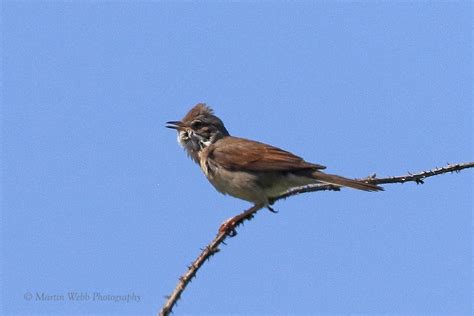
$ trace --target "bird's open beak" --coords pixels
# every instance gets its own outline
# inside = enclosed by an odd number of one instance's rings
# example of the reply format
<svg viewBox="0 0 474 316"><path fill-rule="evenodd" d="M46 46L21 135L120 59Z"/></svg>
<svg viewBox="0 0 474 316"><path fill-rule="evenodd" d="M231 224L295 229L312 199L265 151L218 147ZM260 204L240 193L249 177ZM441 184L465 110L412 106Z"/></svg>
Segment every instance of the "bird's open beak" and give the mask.
<svg viewBox="0 0 474 316"><path fill-rule="evenodd" d="M167 129L168 128L179 130L183 130L184 126L184 124L180 121L169 121L165 123L169 125L166 125Z"/></svg>

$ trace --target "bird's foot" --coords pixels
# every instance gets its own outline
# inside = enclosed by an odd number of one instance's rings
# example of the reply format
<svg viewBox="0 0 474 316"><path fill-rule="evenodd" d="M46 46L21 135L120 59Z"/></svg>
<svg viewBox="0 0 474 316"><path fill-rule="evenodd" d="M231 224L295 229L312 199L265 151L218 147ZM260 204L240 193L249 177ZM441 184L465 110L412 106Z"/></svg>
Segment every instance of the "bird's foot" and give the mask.
<svg viewBox="0 0 474 316"><path fill-rule="evenodd" d="M249 209L240 214L233 217L227 220L223 223L221 225L219 229L219 234L222 233L226 233L228 236L233 237L237 235L236 227L242 223L246 220L248 220L252 219L255 213L265 205L260 204L256 204Z"/></svg>
<svg viewBox="0 0 474 316"><path fill-rule="evenodd" d="M220 226L219 229L219 233L226 233L230 236L228 237L233 237L237 235L236 226L237 225L236 218L237 216L225 220Z"/></svg>
<svg viewBox="0 0 474 316"><path fill-rule="evenodd" d="M267 205L267 208L270 212L274 213L278 213L278 211L274 210L271 206Z"/></svg>

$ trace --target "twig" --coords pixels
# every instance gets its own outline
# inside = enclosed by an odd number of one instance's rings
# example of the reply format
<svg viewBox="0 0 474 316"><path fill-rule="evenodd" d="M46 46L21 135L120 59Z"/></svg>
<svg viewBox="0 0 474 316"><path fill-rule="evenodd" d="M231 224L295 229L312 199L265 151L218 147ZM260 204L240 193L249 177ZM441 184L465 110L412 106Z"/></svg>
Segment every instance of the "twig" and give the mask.
<svg viewBox="0 0 474 316"><path fill-rule="evenodd" d="M380 178L376 178L375 174L359 180L374 184L385 184L396 183L415 182L418 184L423 184L425 178L431 177L433 176L450 172L460 172L461 170L474 167L474 162L467 162L469 163L449 164L444 167L432 169L432 170L420 172L415 174L409 173L408 175ZM339 191L341 187L327 184L311 184L306 186L294 188L288 191L279 197L275 198L273 202L303 193L330 190L335 191Z"/></svg>
<svg viewBox="0 0 474 316"><path fill-rule="evenodd" d="M180 277L178 283L170 296L167 296L167 300L160 311L158 316L166 316L170 314L173 308L188 284L195 277L197 272L207 260L219 251L219 246L230 236L235 235L235 229L245 221L251 219L255 213L259 211L264 206L254 206L242 214L246 213L246 216L240 218L236 221L234 226L224 231L220 231L214 239L203 249L201 253L189 267L185 274ZM407 175L382 178L376 178L375 174L360 180L370 183L377 184L403 183L408 182L415 182L418 184L423 184L426 178L450 172L458 172L465 169L474 167L474 162L467 162L469 163L449 164L445 167L437 168L427 171L420 172L415 174L410 173ZM303 193L328 190L339 191L340 187L332 185L320 184L309 185L292 189L271 201L273 203L279 200Z"/></svg>

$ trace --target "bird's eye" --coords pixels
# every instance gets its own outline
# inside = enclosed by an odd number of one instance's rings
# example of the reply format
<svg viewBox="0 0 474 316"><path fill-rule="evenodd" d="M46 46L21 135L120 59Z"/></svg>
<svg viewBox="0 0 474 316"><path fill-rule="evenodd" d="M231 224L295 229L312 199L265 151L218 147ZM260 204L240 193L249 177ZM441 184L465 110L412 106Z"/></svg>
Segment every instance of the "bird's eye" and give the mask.
<svg viewBox="0 0 474 316"><path fill-rule="evenodd" d="M191 125L192 128L194 129L198 129L202 127L203 126L203 122L199 121L194 121Z"/></svg>

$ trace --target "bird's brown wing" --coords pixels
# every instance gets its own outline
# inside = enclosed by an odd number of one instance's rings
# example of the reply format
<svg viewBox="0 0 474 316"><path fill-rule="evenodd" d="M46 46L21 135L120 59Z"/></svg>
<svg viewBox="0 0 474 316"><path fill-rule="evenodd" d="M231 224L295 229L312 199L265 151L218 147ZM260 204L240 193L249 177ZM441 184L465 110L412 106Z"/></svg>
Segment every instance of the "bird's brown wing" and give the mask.
<svg viewBox="0 0 474 316"><path fill-rule="evenodd" d="M208 158L213 159L218 165L230 170L265 171L292 171L308 169L316 170L319 169L325 169L326 167L318 164L308 163L301 158L291 153L275 147L262 143L241 138L231 137L227 137L215 143L210 150Z"/></svg>

